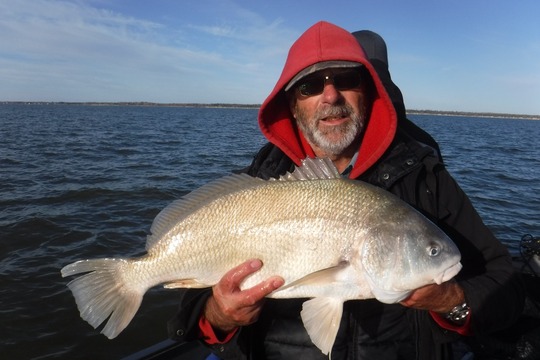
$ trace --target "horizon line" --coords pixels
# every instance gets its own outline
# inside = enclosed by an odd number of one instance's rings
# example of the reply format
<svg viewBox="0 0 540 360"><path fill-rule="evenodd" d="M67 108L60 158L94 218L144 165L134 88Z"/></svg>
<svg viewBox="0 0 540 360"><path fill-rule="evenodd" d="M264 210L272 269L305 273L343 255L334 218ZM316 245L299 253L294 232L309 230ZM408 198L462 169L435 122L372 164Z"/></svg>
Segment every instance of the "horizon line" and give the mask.
<svg viewBox="0 0 540 360"><path fill-rule="evenodd" d="M140 101L113 101L109 102L105 101L0 101L0 104L44 105L75 105L104 106L152 106L175 107L194 107L217 108L239 108L256 109L260 108L261 104L220 103L167 103ZM442 115L465 116L522 119L540 120L540 115L487 112L457 111L453 110L410 109L407 109L405 113L415 115Z"/></svg>

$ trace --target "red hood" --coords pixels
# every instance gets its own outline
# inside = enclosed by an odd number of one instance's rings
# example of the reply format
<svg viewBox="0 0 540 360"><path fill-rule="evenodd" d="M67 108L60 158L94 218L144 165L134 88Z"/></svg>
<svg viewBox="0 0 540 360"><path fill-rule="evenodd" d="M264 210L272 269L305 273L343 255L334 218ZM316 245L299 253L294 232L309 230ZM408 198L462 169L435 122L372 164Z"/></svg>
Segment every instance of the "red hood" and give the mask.
<svg viewBox="0 0 540 360"><path fill-rule="evenodd" d="M394 137L397 124L396 112L388 95L382 83L373 67L368 60L364 52L353 35L347 31L330 23L321 21L309 28L291 47L282 73L273 90L261 106L258 117L260 129L267 139L281 149L298 165L306 157L314 157L314 153L307 142L297 128L283 89L292 78L303 69L316 63L323 61L337 60L357 62L363 64L371 74L375 87L374 101L363 139L359 149L359 154L350 176L352 178L358 177L378 160L387 149Z"/></svg>

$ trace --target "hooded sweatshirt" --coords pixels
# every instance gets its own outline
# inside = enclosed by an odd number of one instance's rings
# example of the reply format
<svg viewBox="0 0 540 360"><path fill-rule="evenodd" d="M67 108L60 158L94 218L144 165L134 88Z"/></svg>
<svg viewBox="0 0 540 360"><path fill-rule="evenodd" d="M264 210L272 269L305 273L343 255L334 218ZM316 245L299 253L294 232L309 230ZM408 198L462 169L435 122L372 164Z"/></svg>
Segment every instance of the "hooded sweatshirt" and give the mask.
<svg viewBox="0 0 540 360"><path fill-rule="evenodd" d="M319 62L334 61L343 61L356 62L364 66L370 74L374 84L372 97L373 101L361 143L359 146L357 159L349 176L353 178L357 178L374 164L387 150L395 135L397 124L397 116L389 96L375 70L361 47L353 35L344 29L330 23L321 21L306 30L291 47L283 70L272 92L263 103L260 109L258 118L260 129L267 139L282 150L298 166L305 157L316 157L307 141L298 129L294 118L290 110L284 88L299 72Z"/></svg>

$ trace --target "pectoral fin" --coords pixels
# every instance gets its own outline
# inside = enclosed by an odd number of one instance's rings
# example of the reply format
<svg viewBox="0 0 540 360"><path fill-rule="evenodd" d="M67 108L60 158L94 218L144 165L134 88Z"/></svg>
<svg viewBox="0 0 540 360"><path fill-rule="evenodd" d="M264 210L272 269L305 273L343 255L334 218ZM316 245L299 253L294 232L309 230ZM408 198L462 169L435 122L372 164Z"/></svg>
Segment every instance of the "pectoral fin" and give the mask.
<svg viewBox="0 0 540 360"><path fill-rule="evenodd" d="M343 300L334 298L315 298L304 302L301 317L305 327L313 343L326 355L330 353L334 344L341 320L343 309Z"/></svg>
<svg viewBox="0 0 540 360"><path fill-rule="evenodd" d="M307 275L301 278L286 285L279 289L280 291L296 287L307 286L328 285L333 283L340 282L340 279L345 275L343 275L349 268L350 262L342 261L337 265L329 268L323 269L313 273Z"/></svg>

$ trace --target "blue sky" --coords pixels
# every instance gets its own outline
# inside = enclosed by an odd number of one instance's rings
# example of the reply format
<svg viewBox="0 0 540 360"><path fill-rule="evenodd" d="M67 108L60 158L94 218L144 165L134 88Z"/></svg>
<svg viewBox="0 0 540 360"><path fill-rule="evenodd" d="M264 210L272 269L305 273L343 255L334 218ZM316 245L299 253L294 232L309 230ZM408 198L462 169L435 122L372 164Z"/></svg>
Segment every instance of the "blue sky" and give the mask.
<svg viewBox="0 0 540 360"><path fill-rule="evenodd" d="M90 0L67 1L47 0L0 0L0 101L132 101L260 104L273 88L292 42L311 25L320 20L330 21L350 31L369 29L381 34L387 42L392 76L402 91L408 108L419 109L540 114L540 0L448 0L444 1L390 0L337 0L327 1L279 0L266 1L248 0Z"/></svg>

